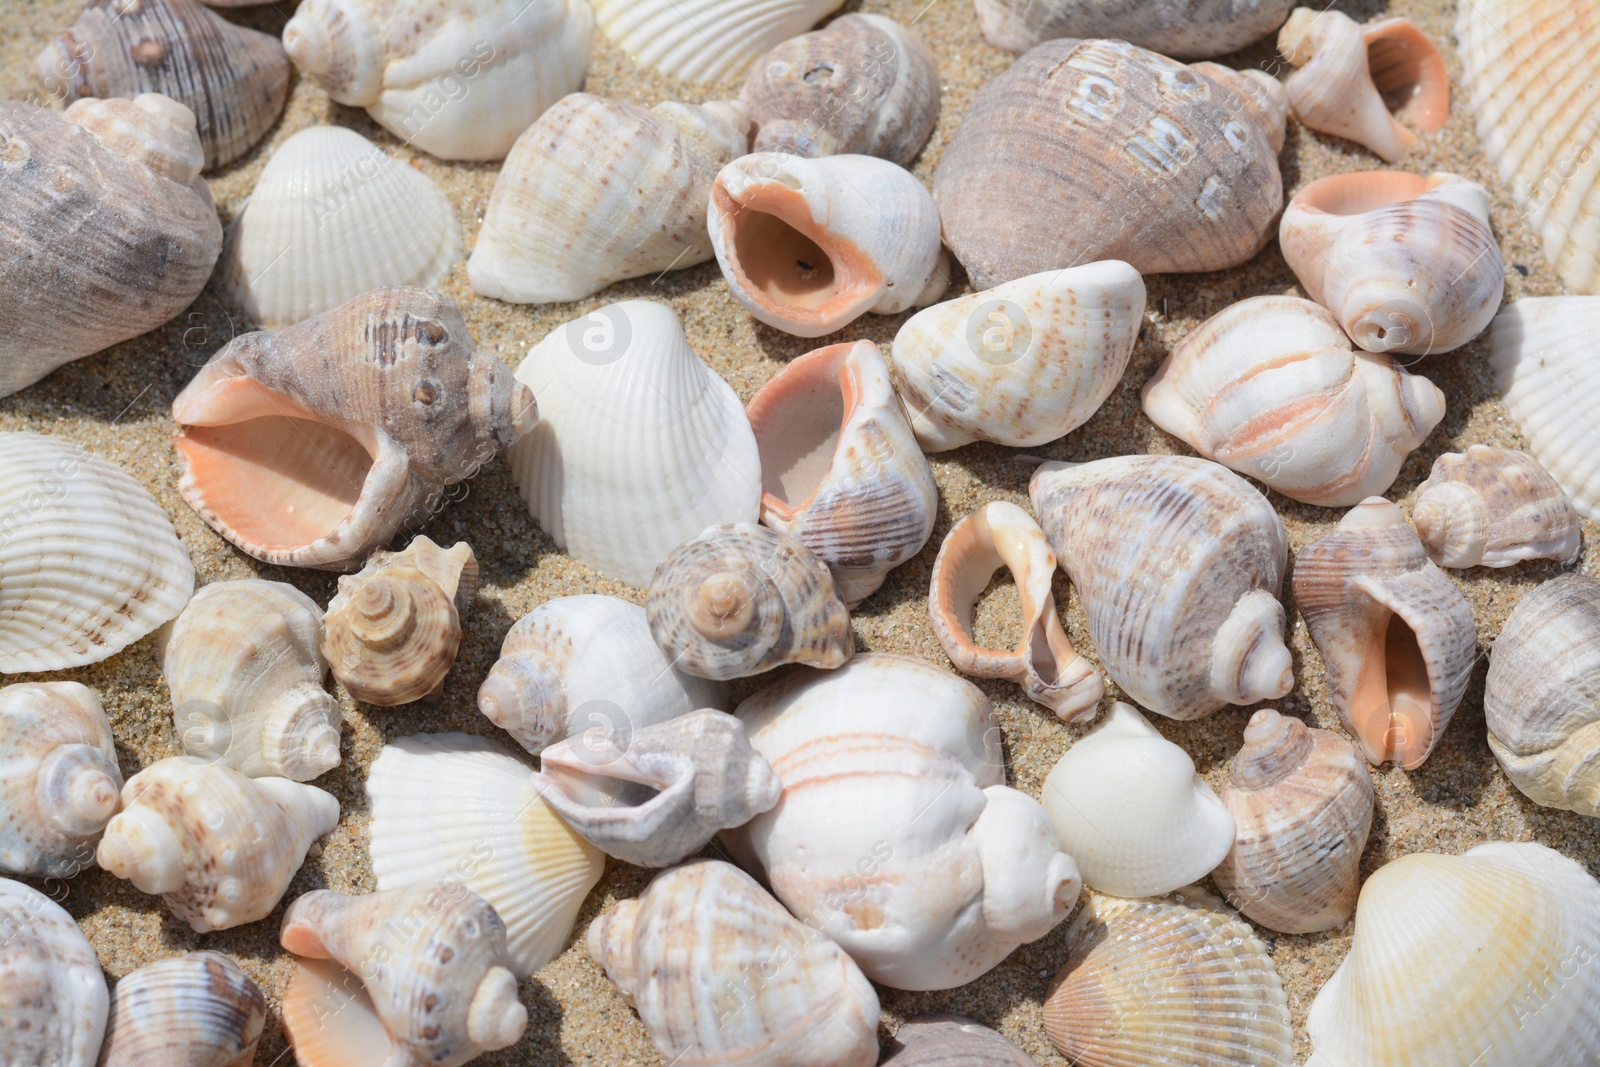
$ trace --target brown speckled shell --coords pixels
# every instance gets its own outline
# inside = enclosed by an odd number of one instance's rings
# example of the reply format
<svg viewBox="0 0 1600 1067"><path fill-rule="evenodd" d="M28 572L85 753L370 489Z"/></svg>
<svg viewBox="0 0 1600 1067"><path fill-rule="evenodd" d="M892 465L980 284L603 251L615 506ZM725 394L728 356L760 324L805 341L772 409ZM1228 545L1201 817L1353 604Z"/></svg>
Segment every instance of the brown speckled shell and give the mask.
<svg viewBox="0 0 1600 1067"><path fill-rule="evenodd" d="M1116 38L1179 59L1203 58L1230 54L1274 31L1285 21L1293 0L976 0L977 17L987 39L998 47L1020 53L1045 40L1059 38Z"/></svg>
<svg viewBox="0 0 1600 1067"><path fill-rule="evenodd" d="M250 1067L265 1023L266 1002L255 982L232 960L218 952L199 951L141 966L119 980L112 995L99 1067Z"/></svg>
<svg viewBox="0 0 1600 1067"><path fill-rule="evenodd" d="M71 916L50 898L21 882L0 878L0 929L6 932L0 947L0 1053L8 1067L91 1067L100 1046L108 1005L106 982L95 951Z"/></svg>
<svg viewBox="0 0 1600 1067"><path fill-rule="evenodd" d="M1555 479L1531 456L1519 451L1474 444L1463 453L1446 453L1435 460L1428 479L1419 486L1414 497L1413 520L1429 556L1440 566L1459 568L1476 566L1507 567L1524 560L1547 558L1566 563L1575 559L1582 548L1581 524L1573 505Z"/></svg>

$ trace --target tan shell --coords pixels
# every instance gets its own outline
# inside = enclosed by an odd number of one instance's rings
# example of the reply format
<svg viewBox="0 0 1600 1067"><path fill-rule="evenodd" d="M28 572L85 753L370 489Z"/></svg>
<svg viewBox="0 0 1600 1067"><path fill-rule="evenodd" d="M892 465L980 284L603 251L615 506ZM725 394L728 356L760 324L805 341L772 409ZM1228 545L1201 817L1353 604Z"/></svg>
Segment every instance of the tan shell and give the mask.
<svg viewBox="0 0 1600 1067"><path fill-rule="evenodd" d="M266 1018L266 1001L256 983L231 959L215 951L199 951L141 966L118 980L112 996L99 1067L251 1067Z"/></svg>
<svg viewBox="0 0 1600 1067"><path fill-rule="evenodd" d="M0 1045L9 1067L93 1067L101 1046L108 1007L107 983L94 950L74 919L50 898L22 883L0 877L0 929L6 932L0 947Z"/></svg>
<svg viewBox="0 0 1600 1067"><path fill-rule="evenodd" d="M1527 559L1553 559L1567 564L1576 559L1582 547L1581 524L1574 507L1554 478L1532 457L1523 452L1475 444L1464 453L1446 453L1435 460L1429 478L1416 488L1412 519L1429 556L1440 566L1455 568L1480 566L1507 567Z"/></svg>
<svg viewBox="0 0 1600 1067"><path fill-rule="evenodd" d="M1233 53L1278 29L1288 14L1293 0L1053 0L976 0L976 14L985 37L997 47L1021 53L1046 40L1066 37L1121 39L1173 58L1190 59Z"/></svg>
<svg viewBox="0 0 1600 1067"><path fill-rule="evenodd" d="M915 1016L903 1022L886 1047L881 1067L1031 1067L1038 1067L1037 1061L995 1031L960 1016L935 1014Z"/></svg>

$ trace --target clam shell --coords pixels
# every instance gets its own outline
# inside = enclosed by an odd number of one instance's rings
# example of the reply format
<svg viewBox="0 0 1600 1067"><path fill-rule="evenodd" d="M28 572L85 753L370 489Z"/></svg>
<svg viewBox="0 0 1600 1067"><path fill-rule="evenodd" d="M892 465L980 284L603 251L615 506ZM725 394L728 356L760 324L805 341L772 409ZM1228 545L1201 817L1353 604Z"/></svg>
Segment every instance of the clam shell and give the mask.
<svg viewBox="0 0 1600 1067"><path fill-rule="evenodd" d="M215 951L200 951L147 964L118 979L111 1001L100 1062L101 1067L250 1067L266 1018L266 1001L256 983L231 959Z"/></svg>
<svg viewBox="0 0 1600 1067"><path fill-rule="evenodd" d="M617 47L639 64L675 79L696 82L716 82L741 72L765 51L807 30L842 5L843 0L593 0L595 16L601 29Z"/></svg>
<svg viewBox="0 0 1600 1067"><path fill-rule="evenodd" d="M108 1008L108 990L95 952L71 916L48 897L22 883L0 878L0 928L7 934L0 942L0 1043L10 1064L61 1067L93 1067L99 1054Z"/></svg>
<svg viewBox="0 0 1600 1067"><path fill-rule="evenodd" d="M899 1067L1039 1067L1035 1060L998 1033L968 1019L951 1015L923 1015L913 1017L902 1023L887 1048L881 1065Z"/></svg>
<svg viewBox="0 0 1600 1067"><path fill-rule="evenodd" d="M1459 568L1479 566L1506 567L1528 559L1552 559L1570 564L1583 548L1579 516L1558 483L1535 459L1522 452L1474 444L1464 453L1446 453L1435 460L1429 478L1418 487L1414 498L1413 521L1430 557L1441 566Z"/></svg>
<svg viewBox="0 0 1600 1067"><path fill-rule="evenodd" d="M1116 38L1174 58L1186 59L1225 55L1239 50L1280 28L1288 14L1293 0L1103 0L976 0L975 7L980 27L991 45L1014 52L1025 52L1042 41L1059 38Z"/></svg>

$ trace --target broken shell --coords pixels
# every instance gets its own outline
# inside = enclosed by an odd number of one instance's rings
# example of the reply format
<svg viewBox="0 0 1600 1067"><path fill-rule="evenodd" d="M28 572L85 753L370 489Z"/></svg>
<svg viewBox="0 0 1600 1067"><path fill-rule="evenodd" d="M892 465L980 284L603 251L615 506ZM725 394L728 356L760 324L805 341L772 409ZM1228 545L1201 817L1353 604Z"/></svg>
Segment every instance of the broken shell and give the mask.
<svg viewBox="0 0 1600 1067"><path fill-rule="evenodd" d="M216 353L173 402L181 494L209 525L246 552L269 564L349 570L402 529L431 517L447 487L472 475L497 450L524 436L538 418L532 397L496 357L475 350L460 309L439 293L407 288L380 288L280 332L242 334Z"/></svg>
<svg viewBox="0 0 1600 1067"><path fill-rule="evenodd" d="M1164 55L1182 59L1211 57L1233 53L1279 29L1289 12L1293 0L1163 0L1158 3L1131 3L1126 0L976 0L976 13L984 35L994 46L1021 54L1044 40L1063 38L1117 38Z"/></svg>
<svg viewBox="0 0 1600 1067"><path fill-rule="evenodd" d="M843 4L843 0L594 0L595 19L612 42L637 63L674 79L706 83L717 82L743 71L752 61L776 45L806 31Z"/></svg>
<svg viewBox="0 0 1600 1067"><path fill-rule="evenodd" d="M0 926L7 934L0 942L0 1043L9 1064L19 1067L48 1064L52 1067L93 1067L101 1047L109 1000L106 981L95 952L73 918L54 901L21 882L0 878Z"/></svg>
<svg viewBox="0 0 1600 1067"><path fill-rule="evenodd" d="M939 214L932 198L920 181L895 163L865 155L834 155L813 159L770 150L735 159L721 170L711 186L707 223L712 245L732 295L755 319L794 336L815 338L838 331L865 313L890 314L935 302L949 286L949 262L941 247Z"/></svg>
<svg viewBox="0 0 1600 1067"><path fill-rule="evenodd" d="M995 1031L960 1016L932 1014L912 1017L901 1024L887 1047L881 1067L1031 1067L1039 1067L1035 1060Z"/></svg>
<svg viewBox="0 0 1600 1067"><path fill-rule="evenodd" d="M1464 453L1446 453L1435 460L1429 478L1416 489L1412 519L1429 556L1442 567L1507 567L1527 559L1553 559L1567 564L1577 558L1583 544L1579 517L1556 480L1525 452L1474 444Z"/></svg>
<svg viewBox="0 0 1600 1067"><path fill-rule="evenodd" d="M1285 614L1278 597L1288 550L1283 525L1267 500L1244 480L1209 461L1174 456L1127 456L1080 464L1045 463L1029 483L1033 505L1058 560L1082 598L1091 638L1107 674L1142 707L1177 720L1208 716L1226 704L1246 705L1286 695L1293 685L1291 658L1282 638Z"/></svg>
<svg viewBox="0 0 1600 1067"><path fill-rule="evenodd" d="M255 982L231 959L215 951L198 951L140 966L117 981L111 1000L100 1067L250 1067L266 1020L266 1002Z"/></svg>
<svg viewBox="0 0 1600 1067"><path fill-rule="evenodd" d="M1348 512L1333 532L1300 550L1292 582L1295 600L1325 664L1335 707L1346 729L1358 740L1373 765L1390 759L1407 771L1421 765L1436 746L1465 693L1476 658L1476 630L1471 605L1426 554L1420 541L1396 505L1374 496Z"/></svg>
<svg viewBox="0 0 1600 1067"><path fill-rule="evenodd" d="M1143 408L1152 421L1210 459L1255 478L1295 500L1324 507L1349 506L1388 489L1411 451L1421 444L1445 415L1445 395L1426 376L1408 374L1392 357L1355 351L1331 313L1312 302L1289 296L1258 296L1236 303L1208 319L1176 345L1143 389Z"/></svg>

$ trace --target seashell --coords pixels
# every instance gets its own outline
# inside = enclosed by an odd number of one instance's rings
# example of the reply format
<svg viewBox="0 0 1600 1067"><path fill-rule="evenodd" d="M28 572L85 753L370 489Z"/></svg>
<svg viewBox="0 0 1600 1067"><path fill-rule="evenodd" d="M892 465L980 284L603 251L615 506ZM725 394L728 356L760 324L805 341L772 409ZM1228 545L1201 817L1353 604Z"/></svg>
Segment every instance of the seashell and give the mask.
<svg viewBox="0 0 1600 1067"><path fill-rule="evenodd" d="M1237 51L1279 29L1289 12L1293 0L1161 0L1155 3L1116 0L977 0L975 6L980 28L991 45L1021 54L1044 40L1063 38L1117 38L1164 55L1186 59L1225 55Z"/></svg>
<svg viewBox="0 0 1600 1067"><path fill-rule="evenodd" d="M1244 733L1244 745L1229 764L1229 780L1221 795L1237 827L1232 849L1211 876L1231 904L1260 925L1287 933L1309 933L1340 927L1353 914L1359 889L1359 865L1373 818L1375 792L1364 762L1347 740L1330 731L1310 728L1269 708L1256 711Z"/></svg>
<svg viewBox="0 0 1600 1067"><path fill-rule="evenodd" d="M380 892L456 880L491 904L504 923L510 952L508 967L518 976L530 975L562 952L585 896L603 874L604 855L564 824L540 798L532 772L500 746L485 739L458 733L413 735L388 743L373 764L365 787L371 808L370 856Z"/></svg>
<svg viewBox="0 0 1600 1067"><path fill-rule="evenodd" d="M1217 867L1234 843L1235 825L1226 806L1195 771L1193 761L1183 749L1162 737L1133 706L1116 701L1107 716L1066 752L1046 778L1040 798L1063 845L1078 862L1085 884L1096 891L1126 897L1157 896L1198 880Z"/></svg>
<svg viewBox="0 0 1600 1067"><path fill-rule="evenodd" d="M1445 453L1435 460L1429 478L1416 489L1412 519L1431 559L1442 567L1463 568L1479 566L1506 567L1528 559L1551 559L1570 564L1581 551L1581 527L1578 515L1555 479L1525 452L1474 444L1464 453Z"/></svg>
<svg viewBox="0 0 1600 1067"><path fill-rule="evenodd" d="M1390 1067L1472 1063L1474 1067L1517 1067L1533 1063L1577 1067L1600 1058L1600 1029L1595 1023L1596 971L1588 964L1600 950L1600 885L1577 863L1537 843L1489 842L1457 856L1422 853L1404 856L1379 868L1362 888L1350 953L1316 995L1305 1024L1315 1050L1306 1067L1341 1067L1380 1062Z"/></svg>
<svg viewBox="0 0 1600 1067"><path fill-rule="evenodd" d="M1208 1067L1291 1067L1295 1063L1286 997L1266 946L1213 895L1189 887L1157 900L1125 900L1102 896L1089 899L1069 930L1067 962L1051 983L1044 1005L1045 1028L1053 1044L1071 1063L1091 1067L1144 1067L1155 1064L1193 1064Z"/></svg>
<svg viewBox="0 0 1600 1067"><path fill-rule="evenodd" d="M971 676L1008 679L1020 685L1029 697L1071 723L1092 720L1105 689L1098 673L1070 644L1057 614L1051 587L1057 563L1042 530L1027 512L1012 504L996 500L963 518L947 535L934 563L929 596L929 612L935 634L958 671ZM977 645L971 634L975 602L1002 565L1012 574L1020 607L1022 636L1014 650L990 649Z"/></svg>
<svg viewBox="0 0 1600 1067"><path fill-rule="evenodd" d="M1217 83L1238 99L1245 111L1262 130L1275 153L1281 153L1286 139L1289 102L1281 82L1264 70L1249 68L1238 70L1207 61L1190 64L1190 68Z"/></svg>
<svg viewBox="0 0 1600 1067"><path fill-rule="evenodd" d="M336 102L366 109L371 118L404 142L446 160L498 160L504 158L519 135L559 98L580 88L588 65L594 18L587 0L453 0L449 3L402 8L376 0L306 0L283 30L283 46L298 69L326 90Z"/></svg>
<svg viewBox="0 0 1600 1067"><path fill-rule="evenodd" d="M870 154L909 168L928 141L938 117L942 90L933 54L908 28L888 17L851 12L829 23L826 28L791 38L773 48L751 66L739 95L754 122L753 151L785 151L808 157L841 154Z"/></svg>
<svg viewBox="0 0 1600 1067"><path fill-rule="evenodd" d="M301 865L312 842L333 830L339 819L339 803L322 789L276 777L248 778L225 765L188 757L161 759L127 781L122 790L120 811L109 823L97 849L97 861L112 875L132 882L142 892L161 895L175 915L201 934L264 919L276 906Z"/></svg>
<svg viewBox="0 0 1600 1067"><path fill-rule="evenodd" d="M771 528L794 536L828 565L845 605L852 609L880 587L889 571L915 556L931 536L938 507L938 495L930 467L915 441L881 353L870 340L820 348L788 363L756 393L746 410L760 449L763 487L760 519Z"/></svg>
<svg viewBox="0 0 1600 1067"><path fill-rule="evenodd" d="M743 702L738 709L753 747L768 760L784 787L778 806L723 836L743 865L761 875L791 913L836 941L872 980L894 988L928 990L961 986L991 969L1020 944L1043 937L1073 909L1082 887L1072 858L1063 852L1044 810L1033 798L1004 786L1004 762L989 702L972 684L926 662L894 655L861 654L833 672L799 668Z"/></svg>
<svg viewBox="0 0 1600 1067"><path fill-rule="evenodd" d="M912 1017L901 1024L890 1043L881 1065L900 1067L1039 1067L1035 1060L995 1031L960 1016L931 1014Z"/></svg>
<svg viewBox="0 0 1600 1067"><path fill-rule="evenodd" d="M1299 550L1293 581L1294 598L1326 666L1334 704L1346 729L1359 741L1368 760L1376 765L1390 759L1407 771L1420 766L1435 747L1464 695L1476 657L1473 609L1441 570L1428 559L1421 543L1397 506L1374 496L1348 512L1331 533Z"/></svg>
<svg viewBox="0 0 1600 1067"><path fill-rule="evenodd" d="M458 541L448 552L425 536L417 536L404 552L376 551L358 575L344 577L324 619L323 652L336 676L356 699L383 707L404 704L441 691L444 679L455 662L461 638L461 618L472 606L478 583L478 564L470 544Z"/></svg>
<svg viewBox="0 0 1600 1067"><path fill-rule="evenodd" d="M617 281L691 266L713 258L705 220L711 182L724 164L747 151L749 119L739 102L716 102L703 105L664 103L648 108L576 92L559 101L519 137L497 179L468 268L473 288L483 296L519 303L544 303L582 299Z"/></svg>
<svg viewBox="0 0 1600 1067"><path fill-rule="evenodd" d="M1542 584L1519 602L1493 645L1483 701L1489 745L1516 788L1541 805L1600 817L1600 578L1569 573Z"/></svg>
<svg viewBox="0 0 1600 1067"><path fill-rule="evenodd" d="M105 978L95 952L71 916L50 898L22 883L0 877L0 927L6 934L0 941L0 1046L14 1067L45 1063L56 1067L93 1067L100 1049L109 1001Z"/></svg>
<svg viewBox="0 0 1600 1067"><path fill-rule="evenodd" d="M675 311L665 304L636 300L608 305L551 332L524 357L515 375L538 399L541 421L537 429L507 454L512 474L532 516L559 547L612 578L643 588L672 549L715 523L756 522L761 479L759 455L751 428L731 387L693 353Z"/></svg>
<svg viewBox="0 0 1600 1067"><path fill-rule="evenodd" d="M739 826L778 803L781 786L767 761L751 748L740 720L717 710L707 709L635 730L624 727L599 728L549 746L541 755L542 774L535 775L546 803L581 836L613 857L638 866L664 867L681 861L701 850L720 829ZM651 794L635 803L591 803L595 783L608 780L647 787Z"/></svg>
<svg viewBox="0 0 1600 1067"><path fill-rule="evenodd" d="M100 662L136 642L179 613L194 589L194 570L187 551L157 500L122 470L72 442L25 432L0 432L0 590L0 673L58 670Z"/></svg>
<svg viewBox="0 0 1600 1067"><path fill-rule="evenodd" d="M294 973L284 994L283 1020L297 1060L304 1067L350 1067L365 1063L402 1067L459 1067L482 1053L515 1045L527 1026L527 1009L518 1001L517 979L510 970L506 928L489 902L454 882L355 896L319 889L296 898L284 915L279 941L296 957ZM326 959L342 966L316 965Z"/></svg>
<svg viewBox="0 0 1600 1067"><path fill-rule="evenodd" d="M1083 599L1090 635L1106 674L1143 707L1176 720L1203 717L1228 704L1246 705L1286 695L1293 685L1291 658L1282 638L1285 615L1278 597L1288 549L1282 523L1264 497L1240 478L1207 461L1177 456L1127 456L1080 464L1045 463L1032 476L1029 495L1056 557Z"/></svg>
<svg viewBox="0 0 1600 1067"><path fill-rule="evenodd" d="M1357 346L1368 351L1424 355L1455 350L1484 330L1499 307L1504 286L1504 265L1490 224L1488 191L1455 174L1437 173L1425 178L1392 170L1332 175L1310 183L1290 201L1280 225L1280 247L1310 297L1330 309Z"/></svg>
<svg viewBox="0 0 1600 1067"><path fill-rule="evenodd" d="M1194 69L1118 40L1045 41L980 90L939 162L932 181L946 241L980 290L1032 274L1103 260L1123 260L1142 274L1221 270L1248 261L1268 243L1282 203L1282 185L1273 142L1282 132L1259 125L1266 112Z"/></svg>
<svg viewBox="0 0 1600 1067"><path fill-rule="evenodd" d="M173 698L175 726L186 754L222 763L249 777L285 777L303 783L339 765L341 710L323 685L328 668L319 647L322 641L321 610L309 597L286 583L249 579L221 582L202 587L170 627L162 653L162 668Z"/></svg>
<svg viewBox="0 0 1600 1067"><path fill-rule="evenodd" d="M1415 130L1428 135L1443 128L1449 115L1449 90L1444 58L1435 44L1408 18L1387 18L1361 25L1340 11L1298 7L1278 34L1278 50L1295 69L1284 83L1295 116L1308 128L1356 142L1391 164L1406 155L1416 142Z"/></svg>
<svg viewBox="0 0 1600 1067"><path fill-rule="evenodd" d="M57 36L39 55L35 64L45 92L53 99L71 103L83 98L133 97L158 92L187 107L195 117L206 169L217 168L242 156L267 135L283 111L288 92L289 62L281 44L269 35L230 22L193 0L89 0L70 29Z"/></svg>
<svg viewBox="0 0 1600 1067"><path fill-rule="evenodd" d="M1146 292L1141 276L1126 263L1106 261L1025 277L930 307L909 319L896 334L893 350L899 390L910 411L917 438L925 451L937 453L981 439L1015 447L1031 447L1054 441L1087 422L1113 392L1126 369L1141 326Z"/></svg>
<svg viewBox="0 0 1600 1067"><path fill-rule="evenodd" d="M263 328L278 329L312 318L385 284L436 288L461 256L461 233L452 205L442 189L423 173L349 129L319 124L297 132L275 150L231 228L218 283L223 296Z"/></svg>
<svg viewBox="0 0 1600 1067"><path fill-rule="evenodd" d="M445 488L469 477L496 451L529 432L538 416L531 396L494 355L474 352L473 342L456 304L437 293L409 288L380 288L280 332L242 334L215 354L172 403L182 496L212 528L256 559L287 566L351 569L402 529L422 522L438 509Z"/></svg>
<svg viewBox="0 0 1600 1067"><path fill-rule="evenodd" d="M674 79L704 83L717 82L739 73L772 47L806 31L842 5L843 0L594 0L595 16L603 33L637 63Z"/></svg>
<svg viewBox="0 0 1600 1067"><path fill-rule="evenodd" d="M147 93L133 100L80 100L63 114L15 101L0 102L0 175L7 193L0 201L0 230L6 234L8 254L0 258L0 320L7 324L0 341L0 397L15 393L61 366L158 327L186 308L202 291L221 250L222 230L206 184L198 178L202 158L193 113L165 97ZM72 218L73 240L63 241L60 219Z"/></svg>
<svg viewBox="0 0 1600 1067"><path fill-rule="evenodd" d="M110 1004L100 1061L101 1067L250 1067L266 1018L266 1002L258 986L234 961L216 951L200 951L143 965L118 980Z"/></svg>
<svg viewBox="0 0 1600 1067"><path fill-rule="evenodd" d="M659 874L641 897L617 902L588 927L587 950L638 1013L664 1061L687 1067L758 1063L766 1067L870 1067L877 1062L878 995L854 962L835 943L798 923L748 875L723 861L699 860ZM780 969L782 980L766 979Z"/></svg>
<svg viewBox="0 0 1600 1067"><path fill-rule="evenodd" d="M1257 479L1294 500L1325 507L1348 506L1389 489L1410 452L1425 440L1445 414L1445 395L1427 377L1410 374L1390 356L1356 351L1332 314L1312 302L1289 296L1258 296L1241 301L1212 316L1177 344L1142 390L1144 411L1155 424L1216 462Z"/></svg>
<svg viewBox="0 0 1600 1067"><path fill-rule="evenodd" d="M838 331L865 313L890 314L934 303L949 286L949 261L941 246L939 214L931 196L919 180L895 163L865 155L832 155L814 159L770 150L735 159L720 170L711 187L707 224L712 246L733 297L757 320L793 336L815 338Z"/></svg>

